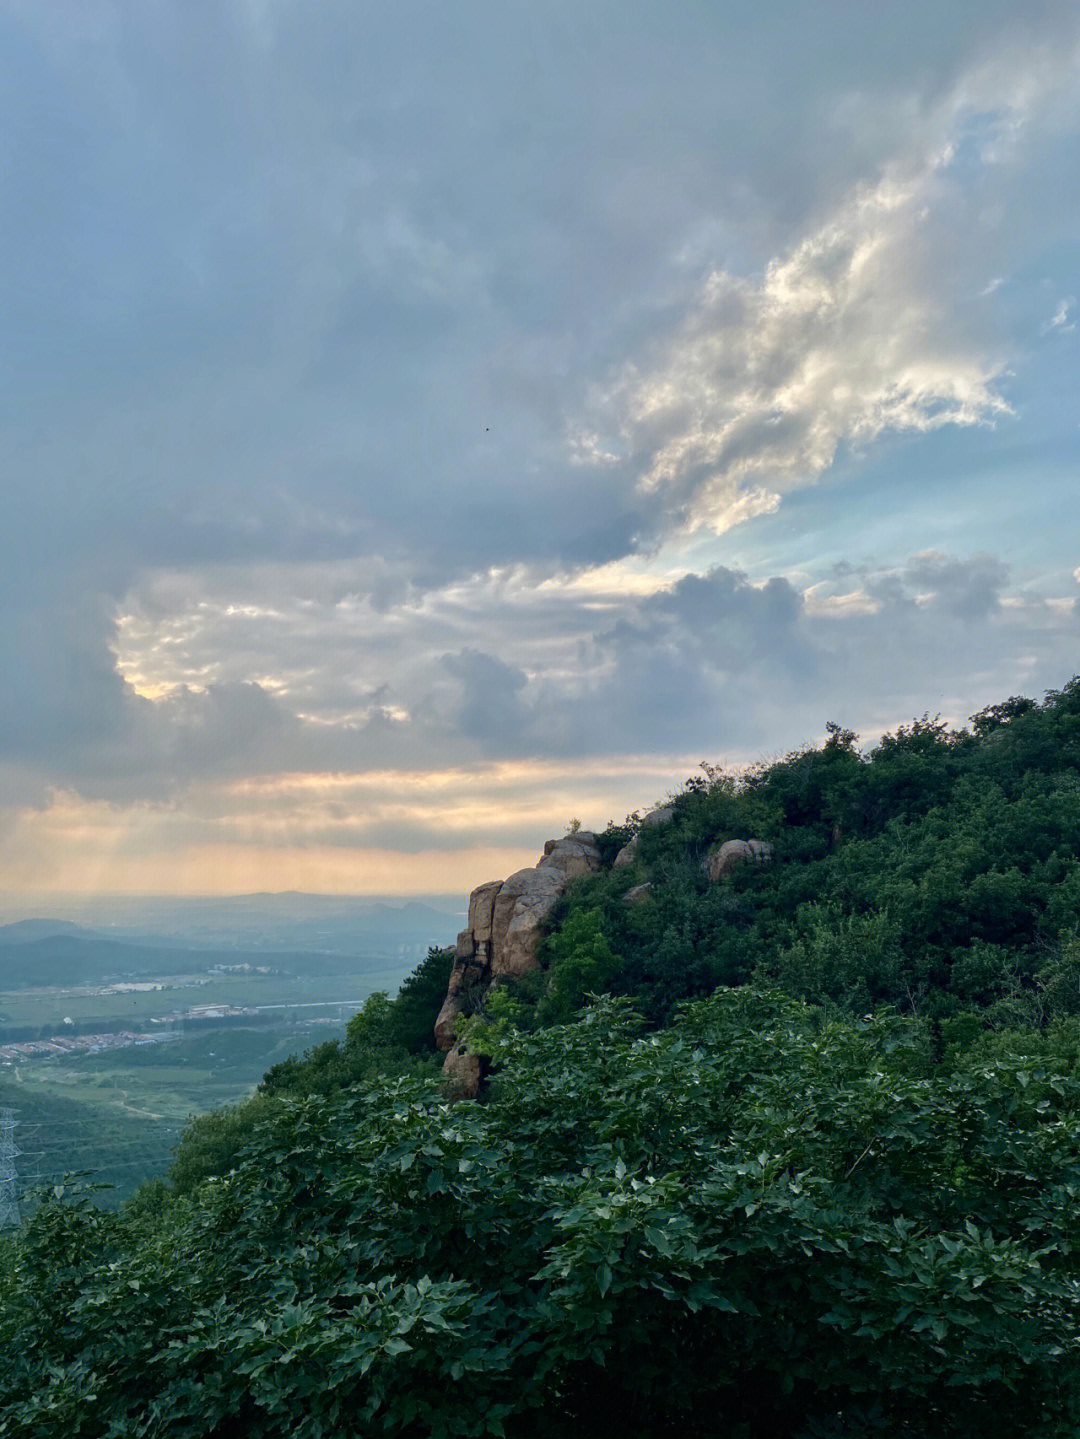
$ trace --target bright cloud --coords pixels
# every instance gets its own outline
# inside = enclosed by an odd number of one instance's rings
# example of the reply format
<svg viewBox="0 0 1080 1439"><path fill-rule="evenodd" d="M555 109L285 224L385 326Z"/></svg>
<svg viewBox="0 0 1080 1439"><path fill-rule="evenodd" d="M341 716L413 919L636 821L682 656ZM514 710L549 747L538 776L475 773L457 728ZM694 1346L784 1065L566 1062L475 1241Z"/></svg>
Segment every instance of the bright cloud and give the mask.
<svg viewBox="0 0 1080 1439"><path fill-rule="evenodd" d="M265 0L133 7L0 0L0 124L30 141L6 157L0 295L9 345L0 444L8 500L0 546L0 863L26 888L308 887L429 892L507 870L573 815L595 824L659 797L701 758L735 763L811 739L831 717L873 734L930 706L959 721L986 700L1061 682L1075 665L1077 606L1065 596L1076 559L1075 276L1080 257L1078 23L1071 7L949 1L831 14L772 0L737 26L721 7L688 22L638 0L585 13L551 0L525 11L483 0L462 10Z"/></svg>
<svg viewBox="0 0 1080 1439"><path fill-rule="evenodd" d="M777 507L782 492L814 481L834 462L840 444L864 446L886 432L925 432L946 426L984 424L1011 412L1001 389L1007 357L972 343L947 322L947 304L931 273L933 212L949 208L948 151L912 173L889 173L873 187L859 187L836 214L784 255L771 261L757 280L719 269L710 272L682 325L649 361L627 367L609 396L640 491L661 503L663 515L690 528L705 524L717 533Z"/></svg>

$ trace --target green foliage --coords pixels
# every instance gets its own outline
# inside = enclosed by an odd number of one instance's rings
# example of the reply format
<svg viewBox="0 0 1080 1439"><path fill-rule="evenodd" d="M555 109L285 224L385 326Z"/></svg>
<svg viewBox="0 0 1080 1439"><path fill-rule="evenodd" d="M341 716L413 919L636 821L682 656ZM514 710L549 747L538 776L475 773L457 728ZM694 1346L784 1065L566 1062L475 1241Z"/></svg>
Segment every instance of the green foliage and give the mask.
<svg viewBox="0 0 1080 1439"><path fill-rule="evenodd" d="M234 1167L255 1123L267 1115L274 1102L268 1095L257 1095L246 1101L214 1110L190 1120L175 1150L175 1156L168 1175L177 1192L184 1194L190 1192L207 1178L224 1174Z"/></svg>
<svg viewBox="0 0 1080 1439"><path fill-rule="evenodd" d="M574 1024L505 1037L494 1101L448 1108L432 1083L411 1078L275 1104L258 1126L235 1173L174 1206L167 1227L146 1212L107 1216L64 1194L48 1197L21 1242L0 1306L0 1432L6 1435L309 1436L607 1434L612 1413L631 1414L640 1434L831 1434L1067 1436L1080 1424L1080 1078L1000 1052L924 1076L920 1025L887 1015L855 1026L783 997L746 988L699 1001L661 1032L648 1032L625 1004L602 1002Z"/></svg>
<svg viewBox="0 0 1080 1439"><path fill-rule="evenodd" d="M559 930L551 938L547 947L549 978L537 1009L538 1023L564 1023L583 1007L587 996L607 991L622 963L612 951L604 933L602 917L598 909L573 909Z"/></svg>
<svg viewBox="0 0 1080 1439"><path fill-rule="evenodd" d="M618 853L639 831L641 826L641 815L635 811L628 815L622 824L618 825L612 820L596 837L603 866L610 866Z"/></svg>
<svg viewBox="0 0 1080 1439"><path fill-rule="evenodd" d="M389 1036L392 1043L415 1055L433 1053L435 1048L433 1030L434 1019L443 1001L453 963L453 950L430 947L425 959L403 982L392 1004Z"/></svg>
<svg viewBox="0 0 1080 1439"><path fill-rule="evenodd" d="M266 1094L289 1094L326 1093L363 1079L409 1067L409 1056L434 1055L433 1023L445 993L453 961L453 951L431 947L425 959L403 982L397 996L391 1000L383 991L372 994L350 1022L344 1043L329 1041L310 1050L301 1058L293 1057L271 1068L259 1088Z"/></svg>
<svg viewBox="0 0 1080 1439"><path fill-rule="evenodd" d="M214 1111L190 1121L177 1145L169 1176L177 1191L186 1194L207 1178L224 1175L234 1167L252 1130L267 1114L272 1100L287 1096L328 1095L348 1086L404 1072L421 1072L430 1067L435 1048L431 1032L434 1018L443 997L452 963L452 951L431 948L425 959L405 981L393 1001L384 992L373 993L350 1021L344 1042L328 1041L276 1064L264 1076L257 1095L241 1103Z"/></svg>
<svg viewBox="0 0 1080 1439"><path fill-rule="evenodd" d="M637 814L598 837L606 860L639 832L636 863L575 882L555 913L538 972L490 994L468 1030L493 1075L483 1103L448 1107L429 1046L452 956L434 949L395 999L373 995L338 1042L271 1069L256 1100L192 1125L178 1154L173 1189L153 1185L108 1216L82 1191L48 1190L21 1238L0 1247L0 1436L215 1436L595 1436L625 1414L628 1434L735 1438L1073 1439L1080 1418L1080 681L1036 703L1013 697L954 732L930 715L901 727L864 756L853 733L831 723L824 743L734 777L707 763L675 799L672 822L641 828ZM771 840L776 858L708 882L701 861L726 838ZM650 902L627 908L624 893L648 877Z"/></svg>
<svg viewBox="0 0 1080 1439"><path fill-rule="evenodd" d="M1014 698L974 717L972 730L954 732L929 715L899 728L864 757L852 732L831 723L824 746L797 752L736 777L706 764L675 799L673 821L641 830L637 865L589 878L577 886L560 911L546 953L554 972L560 963L560 932L580 910L599 913L608 950L619 959L609 973L611 991L634 996L652 1022L662 1025L677 1004L723 985L759 981L857 1016L883 1002L941 1025L963 1013L981 1009L987 1026L1046 1022L1080 1004L1080 978L1070 945L1080 913L1080 684L1074 681L1039 704ZM702 873L702 860L725 839L756 837L773 843L776 861L769 867L743 866L713 886ZM621 896L647 876L653 883L653 901L627 910Z"/></svg>

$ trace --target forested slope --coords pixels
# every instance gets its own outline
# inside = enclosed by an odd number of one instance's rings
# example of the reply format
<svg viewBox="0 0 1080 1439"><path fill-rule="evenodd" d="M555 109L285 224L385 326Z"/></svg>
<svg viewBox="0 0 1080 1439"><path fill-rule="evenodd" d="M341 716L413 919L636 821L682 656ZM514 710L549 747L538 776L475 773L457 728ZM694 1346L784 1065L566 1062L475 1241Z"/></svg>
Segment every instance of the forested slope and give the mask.
<svg viewBox="0 0 1080 1439"><path fill-rule="evenodd" d="M351 1024L348 1039L271 1070L256 1101L193 1125L168 1185L149 1186L121 1213L104 1215L76 1193L49 1193L22 1239L4 1249L0 1297L0 1434L54 1435L583 1435L623 1434L1073 1436L1080 1418L1080 682L1035 702L1010 698L954 733L929 717L898 730L864 756L851 733L831 725L827 743L733 777L706 766L674 796L671 822L641 829L634 863L575 881L555 913L538 972L494 990L464 1023L464 1041L489 1059L481 1101L448 1105L430 1038L451 958L434 949L397 999L373 998ZM751 835L772 843L774 860L709 879L701 863L723 840ZM639 826L634 815L600 837L608 861Z"/></svg>

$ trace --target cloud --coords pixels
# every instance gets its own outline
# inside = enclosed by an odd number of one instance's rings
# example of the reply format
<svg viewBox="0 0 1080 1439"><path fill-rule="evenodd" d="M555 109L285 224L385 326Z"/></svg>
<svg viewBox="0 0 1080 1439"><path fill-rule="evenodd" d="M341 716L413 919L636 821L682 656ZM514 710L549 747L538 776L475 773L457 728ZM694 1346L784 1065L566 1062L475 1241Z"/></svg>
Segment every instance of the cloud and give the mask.
<svg viewBox="0 0 1080 1439"><path fill-rule="evenodd" d="M1070 319L1070 314L1074 311L1076 301L1074 296L1069 296L1060 300L1053 315L1044 328L1044 332L1055 330L1070 332L1075 330L1075 321Z"/></svg>
<svg viewBox="0 0 1080 1439"><path fill-rule="evenodd" d="M934 551L929 551L912 558L901 574L906 588L918 590L920 602L932 601L936 607L962 619L972 621L984 619L1000 606L1003 591L1008 575L1008 567L1000 558L988 555L977 555L966 561Z"/></svg>
<svg viewBox="0 0 1080 1439"><path fill-rule="evenodd" d="M240 751L218 727L252 710L251 768L264 743L284 767L334 770L366 763L408 762L435 749L449 761L475 763L503 756L691 752L718 731L735 747L777 743L784 723L797 723L812 733L826 699L846 695L857 708L884 703L899 717L918 702L922 684L966 685L980 692L988 668L1007 688L1020 654L1039 653L1038 671L1050 685L1069 661L1072 628L1062 607L1010 587L1008 566L1000 557L924 551L900 565L839 565L831 576L801 586L793 576L756 580L725 566L626 588L619 569L606 566L563 587L526 570L483 576L425 594L369 621L389 639L372 647L351 628L366 607L358 593L349 609L306 602L266 619L259 604L231 620L249 628L242 646L212 626L179 653L157 651L157 663L216 673L236 662L289 676L288 654L307 656L307 671L270 692L226 688L230 703L189 692L155 707L181 728L199 715L196 739L171 741L191 776L199 773L199 755L215 753L227 770ZM342 688L353 654L365 654L363 706ZM156 651L147 634L142 656L125 661L148 670ZM290 724L266 722L270 709L295 715Z"/></svg>
<svg viewBox="0 0 1080 1439"><path fill-rule="evenodd" d="M1035 147L1048 151L1080 122L1074 79L1080 50L1074 25L1054 44L1030 45L1020 59L1002 42L971 62L933 101L853 91L836 113L843 124L863 129L905 118L905 131L890 136L895 149L756 270L714 262L689 294L669 305L675 320L651 335L636 357L611 374L574 432L589 435L605 468L616 453L654 533L708 528L718 534L778 507L784 494L818 481L842 456L864 453L880 437L984 425L1015 415L1007 390L1020 347L988 310L976 311L967 300L971 257L1017 259L1017 232L1002 225L1006 195L1030 205L1022 159ZM1061 301L1049 327L1066 327L1072 299ZM999 275L978 292L986 299L1004 283Z"/></svg>
<svg viewBox="0 0 1080 1439"><path fill-rule="evenodd" d="M394 682L368 692L364 713L300 714L295 695L232 681L165 689L158 700L143 699L126 749L96 750L97 768L63 789L23 796L2 833L10 876L43 887L152 888L174 856L178 881L210 888L249 884L262 853L267 877L286 873L292 855L295 886L319 871L331 888L432 890L434 872L467 888L485 853L530 851L575 814L595 825L657 800L703 757L736 765L816 737L830 717L861 731L866 741L929 708L957 723L1002 693L1059 686L1076 657L1077 608L1015 588L1001 559L931 551L894 566L847 564L803 590L791 576L758 581L728 567L685 576L649 593L621 593L596 583L554 596L535 575L477 579L396 614L393 630L402 650L421 649L427 658L408 673L387 670ZM318 660L331 675L352 642L300 604L294 614L252 601L236 619L254 627L244 646L249 662L265 666L297 617L319 631ZM428 612L453 604L456 634L476 641L445 650L424 648ZM518 629L516 613L537 609L533 631ZM387 884L394 854L400 855L400 885ZM324 685L317 672L309 680L316 698ZM186 663L200 658L194 634Z"/></svg>
<svg viewBox="0 0 1080 1439"><path fill-rule="evenodd" d="M521 706L521 695L527 684L527 676L522 670L498 657L469 647L441 657L440 668L451 680L450 688L441 694L429 691L421 708L431 722L446 725L451 736L480 742L486 752L514 753L519 749L519 737L526 726L526 719Z"/></svg>
<svg viewBox="0 0 1080 1439"><path fill-rule="evenodd" d="M942 321L948 305L932 272L931 211L948 206L947 156L936 156L919 170L889 172L873 187L858 187L834 215L753 279L714 268L676 331L643 362L626 367L604 400L608 434L617 429L643 502L655 506L657 524L693 529L704 524L717 533L778 506L781 492L813 482L833 464L841 445L863 447L887 432L926 432L946 426L984 424L1011 412L1000 387L1007 359Z"/></svg>
<svg viewBox="0 0 1080 1439"><path fill-rule="evenodd" d="M657 744L724 753L762 753L818 734L830 716L863 731L868 739L927 708L938 709L956 724L999 691L1057 686L1075 664L1076 617L1071 607L1008 589L1008 567L995 556L962 558L933 552L887 568L847 566L803 595L787 578L752 585L746 576L720 569L641 602L634 616L597 638L601 660L591 702L611 718L612 743Z"/></svg>
<svg viewBox="0 0 1080 1439"><path fill-rule="evenodd" d="M233 0L219 7L97 6L0 2L0 124L26 141L4 155L0 298L8 341L0 447L8 499L0 567L0 772L10 801L46 815L54 791L119 810L147 843L157 817L190 803L202 845L220 821L196 800L253 774L424 773L533 756L555 761L782 744L849 700L876 722L903 716L922 680L956 700L1060 677L1075 617L1050 601L1060 563L1010 584L1003 561L944 555L959 544L929 522L870 561L863 517L892 515L893 492L872 470L890 436L921 444L906 483L943 514L972 441L997 419L1015 447L993 452L1025 494L1040 483L1017 459L1041 378L1039 324L1069 287L1077 209L1069 178L1077 125L1075 21L1056 5L915 5L883 24L873 6L827 23L796 3L768 7L733 38L729 16L675 22L641 0L585 12L554 0L528 12L487 2L437 16L427 7ZM434 821L375 806L397 845L421 845ZM346 816L303 840L329 849L373 839ZM823 554L852 556L847 574L828 574ZM854 519L844 503L858 485L872 492ZM819 506L798 509L816 480Z"/></svg>

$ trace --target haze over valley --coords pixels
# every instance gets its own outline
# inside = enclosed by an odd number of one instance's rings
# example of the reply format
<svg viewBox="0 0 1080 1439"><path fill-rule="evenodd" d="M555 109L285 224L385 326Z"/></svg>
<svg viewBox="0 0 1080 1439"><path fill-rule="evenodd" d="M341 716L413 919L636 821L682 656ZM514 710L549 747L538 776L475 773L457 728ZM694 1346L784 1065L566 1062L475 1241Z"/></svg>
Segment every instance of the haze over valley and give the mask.
<svg viewBox="0 0 1080 1439"><path fill-rule="evenodd" d="M317 1043L343 1035L345 1022L376 989L393 993L431 946L450 943L464 916L454 912L455 896L403 901L283 894L204 899L67 899L55 907L82 920L37 916L0 924L0 1105L15 1105L21 1122L21 1184L25 1192L77 1169L104 1186L106 1202L117 1202L142 1181L165 1173L179 1133L191 1116L247 1096L272 1064Z"/></svg>

